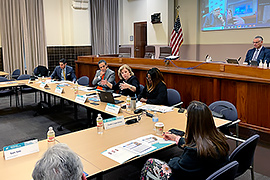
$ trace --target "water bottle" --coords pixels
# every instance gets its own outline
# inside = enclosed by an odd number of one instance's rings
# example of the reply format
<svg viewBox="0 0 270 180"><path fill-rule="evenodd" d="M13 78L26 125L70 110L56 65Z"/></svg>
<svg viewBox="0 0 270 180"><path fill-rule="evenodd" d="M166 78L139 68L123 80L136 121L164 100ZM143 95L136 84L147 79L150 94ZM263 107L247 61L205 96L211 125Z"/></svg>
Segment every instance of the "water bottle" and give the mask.
<svg viewBox="0 0 270 180"><path fill-rule="evenodd" d="M48 147L50 147L54 145L55 143L55 133L53 129L53 127L49 127L49 129L47 133L47 137Z"/></svg>
<svg viewBox="0 0 270 180"><path fill-rule="evenodd" d="M76 81L74 89L75 95L79 94L78 93L78 85L77 81Z"/></svg>
<svg viewBox="0 0 270 180"><path fill-rule="evenodd" d="M131 111L131 99L129 95L128 95L126 99L126 107L127 111Z"/></svg>
<svg viewBox="0 0 270 180"><path fill-rule="evenodd" d="M103 134L103 117L102 119L101 114L98 114L96 121L97 123L97 133L99 134Z"/></svg>
<svg viewBox="0 0 270 180"><path fill-rule="evenodd" d="M158 117L156 111L155 111L152 118L153 124L153 130L156 131L156 127L155 126L156 122L158 122Z"/></svg>

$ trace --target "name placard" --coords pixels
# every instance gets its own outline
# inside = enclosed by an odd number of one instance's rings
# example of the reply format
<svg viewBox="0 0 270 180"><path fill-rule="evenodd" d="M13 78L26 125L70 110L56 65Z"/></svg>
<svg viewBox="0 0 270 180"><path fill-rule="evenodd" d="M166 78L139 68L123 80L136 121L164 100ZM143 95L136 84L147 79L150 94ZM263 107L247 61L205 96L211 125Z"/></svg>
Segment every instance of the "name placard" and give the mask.
<svg viewBox="0 0 270 180"><path fill-rule="evenodd" d="M109 129L115 127L122 126L120 125L125 125L124 116L118 116L120 117L115 117L103 120L104 126L105 131L107 129Z"/></svg>
<svg viewBox="0 0 270 180"><path fill-rule="evenodd" d="M80 103L84 104L87 98L86 96L82 95L76 95L75 101L79 103Z"/></svg>
<svg viewBox="0 0 270 180"><path fill-rule="evenodd" d="M42 88L48 87L47 83L45 82L41 82L40 85L41 89Z"/></svg>
<svg viewBox="0 0 270 180"><path fill-rule="evenodd" d="M121 107L120 106L109 103L107 103L105 110L106 111L116 114L118 114L120 110Z"/></svg>
<svg viewBox="0 0 270 180"><path fill-rule="evenodd" d="M55 90L55 93L62 94L63 92L63 88L57 86Z"/></svg>
<svg viewBox="0 0 270 180"><path fill-rule="evenodd" d="M21 143L12 145L4 147L3 148L5 160L7 160L19 157L30 154L34 153L39 151L38 140L39 139L36 139L28 141Z"/></svg>

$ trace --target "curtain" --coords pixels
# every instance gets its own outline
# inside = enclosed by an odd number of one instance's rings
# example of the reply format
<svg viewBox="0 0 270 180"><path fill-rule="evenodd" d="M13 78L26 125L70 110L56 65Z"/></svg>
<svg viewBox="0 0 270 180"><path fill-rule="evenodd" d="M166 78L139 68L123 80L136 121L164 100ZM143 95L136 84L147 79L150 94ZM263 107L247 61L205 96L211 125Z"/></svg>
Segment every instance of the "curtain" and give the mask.
<svg viewBox="0 0 270 180"><path fill-rule="evenodd" d="M12 73L16 69L20 69L22 73L27 69L28 74L32 74L33 68L38 65L42 65L47 66L47 55L46 42L44 20L43 4L43 0L0 0L0 25L2 45L3 58L4 72Z"/></svg>
<svg viewBox="0 0 270 180"><path fill-rule="evenodd" d="M91 37L92 53L95 54L111 54L118 53L119 39L119 13L118 0L90 0L89 3L91 27L90 26L91 33Z"/></svg>

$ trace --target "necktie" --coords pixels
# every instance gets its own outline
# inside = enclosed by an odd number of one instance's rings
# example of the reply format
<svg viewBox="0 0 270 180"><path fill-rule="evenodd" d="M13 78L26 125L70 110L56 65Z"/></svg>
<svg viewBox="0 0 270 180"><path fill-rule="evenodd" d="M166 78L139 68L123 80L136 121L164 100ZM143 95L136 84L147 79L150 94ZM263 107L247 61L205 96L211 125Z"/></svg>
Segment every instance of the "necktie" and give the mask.
<svg viewBox="0 0 270 180"><path fill-rule="evenodd" d="M66 80L65 70L63 68L63 72L64 80Z"/></svg>
<svg viewBox="0 0 270 180"><path fill-rule="evenodd" d="M253 59L253 60L257 60L257 58L259 50L257 48L254 54Z"/></svg>

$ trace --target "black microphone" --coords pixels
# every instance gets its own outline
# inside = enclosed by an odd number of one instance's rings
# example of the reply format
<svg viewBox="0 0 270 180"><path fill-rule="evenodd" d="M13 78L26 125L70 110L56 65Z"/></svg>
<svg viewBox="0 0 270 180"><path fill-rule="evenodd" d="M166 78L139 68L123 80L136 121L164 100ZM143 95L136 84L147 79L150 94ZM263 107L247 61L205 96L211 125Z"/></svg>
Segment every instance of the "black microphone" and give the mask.
<svg viewBox="0 0 270 180"><path fill-rule="evenodd" d="M236 60L239 61L241 60L241 56Z"/></svg>

